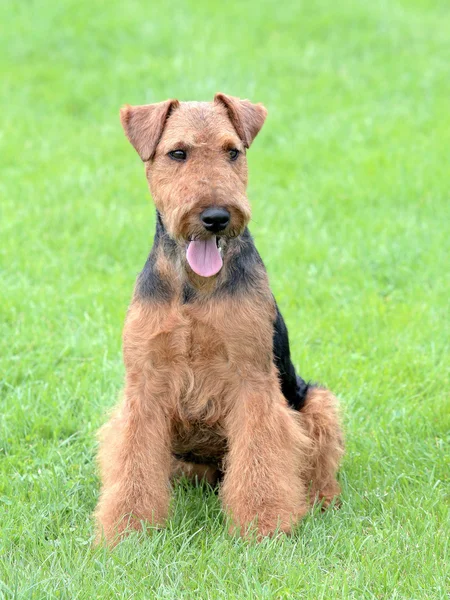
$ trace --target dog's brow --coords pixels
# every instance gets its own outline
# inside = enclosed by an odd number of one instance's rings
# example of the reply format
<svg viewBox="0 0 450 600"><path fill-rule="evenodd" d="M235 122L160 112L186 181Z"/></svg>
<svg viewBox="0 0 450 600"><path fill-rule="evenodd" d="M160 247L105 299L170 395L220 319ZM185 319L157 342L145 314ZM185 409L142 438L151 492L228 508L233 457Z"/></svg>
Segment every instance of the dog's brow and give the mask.
<svg viewBox="0 0 450 600"><path fill-rule="evenodd" d="M170 144L165 144L168 146L173 149L191 150L191 149L196 145L191 142L186 140L182 140L184 141L170 142Z"/></svg>
<svg viewBox="0 0 450 600"><path fill-rule="evenodd" d="M239 142L234 138L230 136L225 136L227 137L224 137L220 140L221 146L223 149L227 150L231 148L240 148L241 144L240 142Z"/></svg>

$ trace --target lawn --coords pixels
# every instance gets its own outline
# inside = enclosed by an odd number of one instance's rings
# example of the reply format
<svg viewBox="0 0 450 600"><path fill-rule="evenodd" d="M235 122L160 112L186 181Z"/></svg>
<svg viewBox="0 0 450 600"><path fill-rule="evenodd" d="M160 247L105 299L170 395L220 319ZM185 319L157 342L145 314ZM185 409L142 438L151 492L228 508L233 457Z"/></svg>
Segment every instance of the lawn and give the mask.
<svg viewBox="0 0 450 600"><path fill-rule="evenodd" d="M450 290L449 47L450 10L445 0L256 1L216 3L199 0L180 3L136 1L96 3L85 0L9 1L0 4L1 123L0 128L1 273L0 338L0 599L172 598L177 599L430 599L449 597L450 479ZM140 161L122 133L118 118L120 104L153 102L169 98L210 100L218 90L265 103L270 115L249 153L250 195L255 214L251 228L270 275L272 287L290 330L294 360L304 378L322 381L339 395L344 406L347 451L339 477L344 492L341 510L308 515L292 536L253 544L229 537L216 494L183 485L176 487L168 529L130 537L113 551L92 548L92 513L98 494L95 433L118 398L122 382L121 330L135 277L145 261L153 235L154 215Z"/></svg>

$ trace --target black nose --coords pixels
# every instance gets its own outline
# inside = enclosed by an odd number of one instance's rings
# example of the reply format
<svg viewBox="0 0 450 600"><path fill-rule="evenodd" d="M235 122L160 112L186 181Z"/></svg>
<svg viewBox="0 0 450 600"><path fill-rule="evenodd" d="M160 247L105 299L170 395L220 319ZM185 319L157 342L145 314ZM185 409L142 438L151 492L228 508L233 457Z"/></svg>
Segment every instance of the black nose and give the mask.
<svg viewBox="0 0 450 600"><path fill-rule="evenodd" d="M227 209L216 207L211 207L206 209L201 213L200 218L206 230L210 232L216 233L222 231L226 228L229 223L230 219L230 214Z"/></svg>

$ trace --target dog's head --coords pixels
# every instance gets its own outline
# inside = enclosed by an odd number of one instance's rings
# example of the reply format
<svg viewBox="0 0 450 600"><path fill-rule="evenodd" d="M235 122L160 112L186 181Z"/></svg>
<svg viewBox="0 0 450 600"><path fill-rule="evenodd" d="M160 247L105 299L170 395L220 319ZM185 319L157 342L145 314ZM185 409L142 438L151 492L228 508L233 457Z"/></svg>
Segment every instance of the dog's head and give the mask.
<svg viewBox="0 0 450 600"><path fill-rule="evenodd" d="M180 102L173 100L142 106L126 106L121 109L121 121L127 137L145 163L148 182L156 207L160 214L168 234L180 244L186 247L186 258L192 269L201 276L210 276L218 272L222 265L221 253L228 239L240 235L250 220L251 212L246 194L247 180L247 167L246 152L263 125L267 112L263 105L218 93L212 102Z"/></svg>

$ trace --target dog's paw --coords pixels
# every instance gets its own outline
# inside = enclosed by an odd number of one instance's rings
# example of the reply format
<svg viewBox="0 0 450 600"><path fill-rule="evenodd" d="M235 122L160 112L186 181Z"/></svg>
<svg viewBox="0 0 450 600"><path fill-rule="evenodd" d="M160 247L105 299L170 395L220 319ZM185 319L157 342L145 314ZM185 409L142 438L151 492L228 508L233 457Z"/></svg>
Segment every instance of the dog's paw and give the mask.
<svg viewBox="0 0 450 600"><path fill-rule="evenodd" d="M305 515L309 511L306 505L297 508L294 512L282 512L275 510L264 510L252 518L248 516L246 519L236 519L236 514L229 530L230 534L235 535L237 534L246 539L252 539L259 541L266 537L273 537L282 534L290 534L295 526Z"/></svg>

